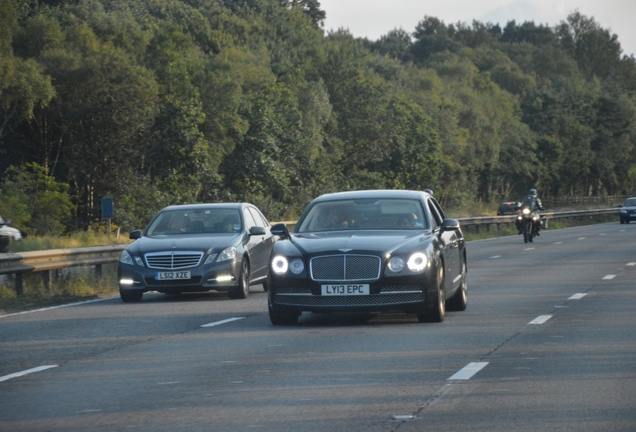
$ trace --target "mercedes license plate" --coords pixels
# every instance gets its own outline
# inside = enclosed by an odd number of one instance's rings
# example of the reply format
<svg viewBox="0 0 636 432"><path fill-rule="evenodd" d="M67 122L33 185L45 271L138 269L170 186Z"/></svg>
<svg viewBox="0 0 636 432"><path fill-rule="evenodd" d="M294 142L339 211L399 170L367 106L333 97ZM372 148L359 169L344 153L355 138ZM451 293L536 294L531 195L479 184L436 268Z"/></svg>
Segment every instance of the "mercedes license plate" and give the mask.
<svg viewBox="0 0 636 432"><path fill-rule="evenodd" d="M321 291L322 295L327 296L354 295L369 295L370 291L369 284L325 284L321 286Z"/></svg>
<svg viewBox="0 0 636 432"><path fill-rule="evenodd" d="M166 271L164 272L160 272L156 273L156 280L176 280L191 279L191 271Z"/></svg>

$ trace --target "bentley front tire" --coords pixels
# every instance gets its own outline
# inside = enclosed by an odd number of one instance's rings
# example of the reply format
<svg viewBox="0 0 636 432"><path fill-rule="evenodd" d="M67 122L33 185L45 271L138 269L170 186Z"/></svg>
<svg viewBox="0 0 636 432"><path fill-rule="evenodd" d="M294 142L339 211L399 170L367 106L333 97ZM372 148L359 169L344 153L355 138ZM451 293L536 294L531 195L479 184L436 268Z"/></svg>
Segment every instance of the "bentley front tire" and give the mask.
<svg viewBox="0 0 636 432"><path fill-rule="evenodd" d="M417 314L418 322L439 323L443 322L445 315L445 302L444 279L443 263L442 262L438 274L437 283L436 298L431 299L432 304L427 312Z"/></svg>
<svg viewBox="0 0 636 432"><path fill-rule="evenodd" d="M283 325L294 325L298 322L299 314L296 313L280 312L273 311L270 307L269 311L269 315L271 323L276 326Z"/></svg>
<svg viewBox="0 0 636 432"><path fill-rule="evenodd" d="M467 306L467 268L465 260L462 264L462 274L460 286L457 291L449 301L447 302L446 309L450 311L464 311Z"/></svg>

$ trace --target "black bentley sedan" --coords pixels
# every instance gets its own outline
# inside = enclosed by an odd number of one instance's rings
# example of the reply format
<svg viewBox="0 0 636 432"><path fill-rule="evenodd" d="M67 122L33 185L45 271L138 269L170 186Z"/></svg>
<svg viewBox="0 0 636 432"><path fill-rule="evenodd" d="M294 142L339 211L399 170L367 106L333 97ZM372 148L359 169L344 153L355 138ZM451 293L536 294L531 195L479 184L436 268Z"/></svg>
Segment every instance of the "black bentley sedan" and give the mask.
<svg viewBox="0 0 636 432"><path fill-rule="evenodd" d="M321 196L312 201L301 216L291 233L283 223L272 226L272 234L281 236L272 249L268 282L268 304L270 320L275 325L294 325L302 312L381 312L400 311L416 315L419 322L442 322L447 310L465 310L467 303L467 265L465 241L458 220L447 218L439 204L429 192L394 190L369 190L334 193Z"/></svg>
<svg viewBox="0 0 636 432"><path fill-rule="evenodd" d="M217 203L212 204L177 205L164 208L155 215L143 232L137 230L130 232L130 238L135 240L121 254L118 266L118 279L121 299L125 302L140 302L144 292L155 291L167 294L179 294L183 292L226 291L232 299L247 298L250 284L266 283L270 253L275 240L270 231L270 224L260 210L248 203Z"/></svg>

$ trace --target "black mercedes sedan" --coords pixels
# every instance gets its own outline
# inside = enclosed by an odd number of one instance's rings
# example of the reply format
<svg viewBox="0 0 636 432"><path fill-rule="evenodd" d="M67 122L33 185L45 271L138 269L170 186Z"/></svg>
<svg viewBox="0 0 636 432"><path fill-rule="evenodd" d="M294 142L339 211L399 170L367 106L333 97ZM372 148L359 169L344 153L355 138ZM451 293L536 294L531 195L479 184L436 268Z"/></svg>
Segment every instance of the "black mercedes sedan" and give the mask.
<svg viewBox="0 0 636 432"><path fill-rule="evenodd" d="M296 323L302 312L389 312L398 311L416 315L419 322L440 322L444 320L446 310L465 310L467 303L467 261L465 241L458 220L446 218L440 205L430 192L398 190L369 190L334 193L320 196L312 201L302 214L291 233L284 224L273 225L271 232L281 238L275 244L271 254L268 284L268 306L270 319L273 325L291 325Z"/></svg>
<svg viewBox="0 0 636 432"><path fill-rule="evenodd" d="M217 203L211 204L176 205L164 208L155 215L143 232L139 230L131 231L130 238L135 240L121 254L118 266L118 280L121 299L125 302L140 302L144 292L155 291L167 294L180 294L184 292L227 291L231 299L240 299L248 297L250 284L266 283L269 264L269 258L275 239L271 234L269 222L258 208L248 203Z"/></svg>

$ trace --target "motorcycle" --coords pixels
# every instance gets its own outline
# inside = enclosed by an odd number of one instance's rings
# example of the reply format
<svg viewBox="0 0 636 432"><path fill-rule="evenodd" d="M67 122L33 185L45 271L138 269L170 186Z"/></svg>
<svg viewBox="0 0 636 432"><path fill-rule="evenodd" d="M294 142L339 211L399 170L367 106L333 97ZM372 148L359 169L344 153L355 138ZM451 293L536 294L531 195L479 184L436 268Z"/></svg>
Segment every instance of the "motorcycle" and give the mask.
<svg viewBox="0 0 636 432"><path fill-rule="evenodd" d="M517 217L517 226L520 230L523 235L524 243L533 242L534 238L538 235L539 228L543 221L541 219L537 212L533 212L527 207L523 207L521 211Z"/></svg>

